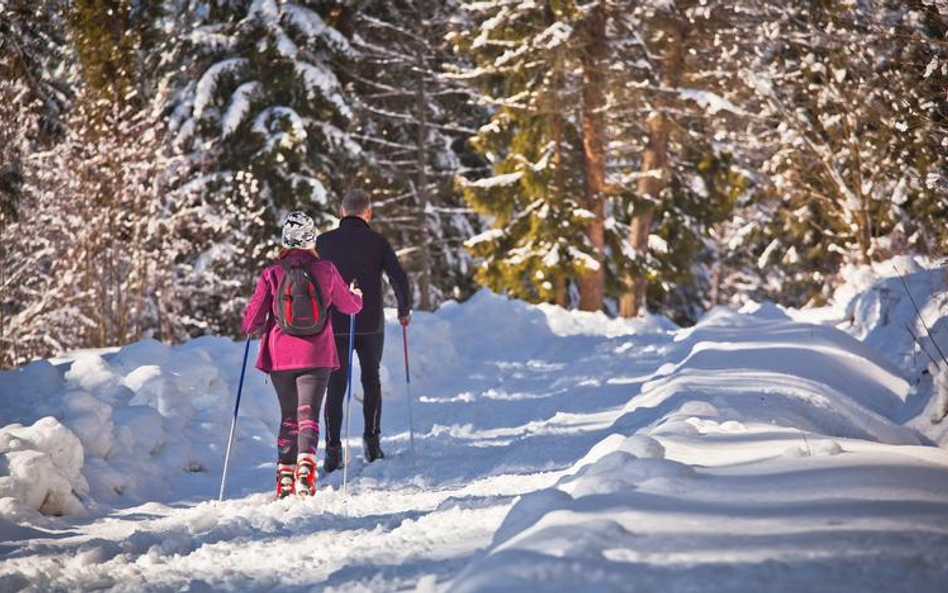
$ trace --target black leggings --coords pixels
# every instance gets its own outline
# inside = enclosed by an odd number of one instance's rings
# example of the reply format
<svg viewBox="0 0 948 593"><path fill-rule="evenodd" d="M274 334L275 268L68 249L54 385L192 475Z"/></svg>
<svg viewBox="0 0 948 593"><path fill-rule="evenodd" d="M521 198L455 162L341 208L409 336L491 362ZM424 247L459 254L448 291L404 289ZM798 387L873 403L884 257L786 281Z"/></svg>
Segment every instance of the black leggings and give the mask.
<svg viewBox="0 0 948 593"><path fill-rule="evenodd" d="M319 413L330 373L330 368L322 368L275 371L270 372L270 376L278 397L281 409L281 422L277 442L279 464L296 464L299 453L315 455L319 438Z"/></svg>
<svg viewBox="0 0 948 593"><path fill-rule="evenodd" d="M382 401L379 371L384 342L384 332L367 334L356 334L354 338L354 348L360 363L363 394L364 437L374 437L380 434L380 421ZM349 362L348 357L349 335L336 335L336 345L341 367L332 373L329 379L328 393L325 412L327 428L326 443L332 445L338 445L341 441L341 430L343 419L343 405L346 394Z"/></svg>

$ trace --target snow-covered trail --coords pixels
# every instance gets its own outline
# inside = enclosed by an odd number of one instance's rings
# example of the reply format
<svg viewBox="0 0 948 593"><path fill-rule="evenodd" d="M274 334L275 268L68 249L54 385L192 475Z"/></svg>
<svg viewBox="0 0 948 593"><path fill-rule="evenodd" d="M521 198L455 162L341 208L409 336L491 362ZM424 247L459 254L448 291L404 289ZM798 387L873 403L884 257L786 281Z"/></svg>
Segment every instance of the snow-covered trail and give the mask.
<svg viewBox="0 0 948 593"><path fill-rule="evenodd" d="M273 501L269 493L246 496L220 504L213 502L169 506L151 503L113 513L109 517L75 527L64 538L31 540L26 548L7 556L5 569L20 571L22 582L42 590L72 590L107 587L122 590L177 590L191 588L272 590L337 586L347 589L359 585L371 590L407 588L426 575L450 576L463 568L466 560L478 548L486 546L516 494L549 485L550 479L542 475L519 481L491 478L460 488L429 491L396 483L377 491L355 486L345 500L339 492L323 492L311 501ZM18 582L9 578L0 582L16 591Z"/></svg>
<svg viewBox="0 0 948 593"><path fill-rule="evenodd" d="M228 501L206 501L216 495L218 472L190 474L174 493L158 492L158 501L116 510L103 517L70 522L63 532L22 540L3 547L0 583L15 590L21 584L45 590L107 587L130 590L198 587L281 590L317 586L379 591L412 588L419 582L443 582L461 571L476 551L485 548L517 496L552 486L568 467L600 440L628 396L630 384L605 385L615 347L629 349L629 339L594 336L560 337L534 329L493 345L491 334L455 337L457 347L424 329L425 317L417 322L420 352L439 351L444 359L418 358L419 373L414 385L417 458L413 466L408 446L406 399L394 372L401 364L400 344L390 337L386 361L392 393L383 415L389 436L382 440L390 458L371 465L362 464L358 439L353 439L355 453L348 496L341 492L341 471L320 480L325 489L310 501L272 501L272 443L242 432L228 485ZM640 353L626 369L646 377L661 362L654 348L651 355ZM353 402L353 435L362 433L358 404ZM272 397L268 384L250 382L260 397ZM638 339L645 344L669 341L661 332ZM533 324L543 321L536 311L530 311ZM484 305L503 305L492 297ZM589 356L576 357L588 348Z"/></svg>
<svg viewBox="0 0 948 593"><path fill-rule="evenodd" d="M514 303L482 293L470 303L419 316L411 330L417 464L409 456L399 328L389 326L383 445L390 458L364 466L356 445L348 496L341 495L339 472L330 475L313 501L272 501L272 393L259 376L252 379L225 503L215 503L221 441L226 437L227 409L211 410L222 419L214 424L198 405L191 424L209 424L217 438L205 472L186 473L156 464L156 503L100 502L87 517L26 522L1 529L0 590L67 590L105 588L124 590L512 590L540 586L545 590L782 591L937 591L948 573L948 454L896 422L911 391L896 367L837 329L795 323L772 307L747 315L717 310L696 327L677 331L658 322L630 323ZM214 358L228 369L240 346L214 344ZM86 454L91 492L102 492L98 459ZM228 370L225 379L206 388L229 394L237 374ZM136 364L121 365L121 356L107 361L110 368L134 377ZM172 355L162 369L188 369ZM353 435L361 431L357 404L353 402Z"/></svg>

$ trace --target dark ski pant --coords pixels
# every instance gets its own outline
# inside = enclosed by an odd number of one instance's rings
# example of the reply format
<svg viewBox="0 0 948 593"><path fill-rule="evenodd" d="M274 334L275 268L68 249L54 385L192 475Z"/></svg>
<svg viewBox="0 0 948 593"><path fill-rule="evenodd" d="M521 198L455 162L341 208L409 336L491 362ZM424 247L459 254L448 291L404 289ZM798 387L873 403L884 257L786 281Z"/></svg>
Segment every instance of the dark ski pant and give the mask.
<svg viewBox="0 0 948 593"><path fill-rule="evenodd" d="M327 367L320 368L276 371L270 371L270 377L278 397L281 409L281 422L277 442L279 464L296 465L298 453L316 454L319 437L319 412L325 392L331 369Z"/></svg>
<svg viewBox="0 0 948 593"><path fill-rule="evenodd" d="M360 364L363 395L364 437L374 437L380 434L380 421L382 401L379 371L384 342L384 332L366 334L354 334L354 348ZM328 445L341 445L341 432L344 412L343 407L347 386L349 359L349 335L335 335L337 350L341 366L329 378L328 393L325 412L327 428L326 441Z"/></svg>

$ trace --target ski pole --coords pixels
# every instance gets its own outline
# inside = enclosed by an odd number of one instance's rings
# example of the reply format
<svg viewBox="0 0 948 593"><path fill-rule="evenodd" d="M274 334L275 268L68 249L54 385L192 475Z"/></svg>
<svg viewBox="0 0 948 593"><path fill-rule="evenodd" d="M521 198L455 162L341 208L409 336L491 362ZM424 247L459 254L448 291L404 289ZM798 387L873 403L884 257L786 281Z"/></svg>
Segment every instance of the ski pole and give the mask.
<svg viewBox="0 0 948 593"><path fill-rule="evenodd" d="M413 468L415 464L414 429L413 425L412 402L410 376L409 369L409 357L407 339L407 326L403 325L403 346L405 366L406 387L408 406L410 446Z"/></svg>
<svg viewBox="0 0 948 593"><path fill-rule="evenodd" d="M350 446L349 441L350 429L350 414L352 391L352 375L354 344L355 318L355 314L350 314L349 353L347 399L345 415L346 419L346 430L344 452L343 477L343 493L346 494L347 490L347 476L350 457Z"/></svg>
<svg viewBox="0 0 948 593"><path fill-rule="evenodd" d="M227 444L219 496L219 501L223 500L227 474L231 452L235 437L239 408L247 361L249 352L251 338L248 334L245 344L236 400L233 417Z"/></svg>

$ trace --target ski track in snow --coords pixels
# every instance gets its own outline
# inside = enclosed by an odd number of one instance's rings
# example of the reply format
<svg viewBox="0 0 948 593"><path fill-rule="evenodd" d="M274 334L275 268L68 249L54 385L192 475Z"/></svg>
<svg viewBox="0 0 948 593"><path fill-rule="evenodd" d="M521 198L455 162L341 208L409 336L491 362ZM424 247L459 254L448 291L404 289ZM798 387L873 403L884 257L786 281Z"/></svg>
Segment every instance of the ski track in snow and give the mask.
<svg viewBox="0 0 948 593"><path fill-rule="evenodd" d="M87 517L0 519L0 590L185 590L506 591L536 588L558 591L941 591L948 578L948 452L889 419L899 418L912 392L897 367L863 344L831 327L796 323L772 306L743 315L718 308L693 328L675 331L659 320L628 322L512 302L482 292L468 303L417 316L410 329L417 456L414 466L409 452L399 328L390 318L383 376L387 397L383 414L385 460L365 466L355 445L347 497L341 491L341 471L320 479L322 489L311 500L272 501L273 418L277 401L257 372L247 385L249 420L239 434L224 503L215 502L221 462L203 461L207 471L160 475L151 502L112 500L91 505ZM214 457L220 457L230 410L216 409ZM218 362L238 357L243 345L222 341L212 343ZM353 436L361 432L361 409L353 402ZM233 392L237 373L227 371L226 392ZM13 397L0 388L0 405Z"/></svg>

